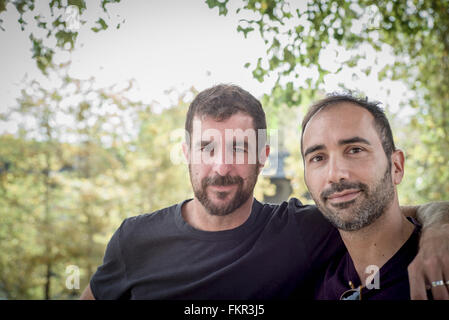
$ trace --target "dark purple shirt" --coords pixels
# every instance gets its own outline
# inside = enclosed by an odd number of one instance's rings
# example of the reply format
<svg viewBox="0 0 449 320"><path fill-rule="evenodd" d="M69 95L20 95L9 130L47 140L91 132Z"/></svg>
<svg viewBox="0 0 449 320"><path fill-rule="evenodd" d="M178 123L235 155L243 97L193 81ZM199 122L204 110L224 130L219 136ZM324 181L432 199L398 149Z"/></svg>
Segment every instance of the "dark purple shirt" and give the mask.
<svg viewBox="0 0 449 320"><path fill-rule="evenodd" d="M412 261L417 254L419 242L420 226L416 220L408 218L415 226L413 233L400 249L380 268L379 275L379 289L374 288L368 289L365 285L362 289L361 294L362 300L410 300L410 291L407 267ZM350 280L356 289L362 284L360 280L352 260L346 249L342 254L336 255L329 265L322 279L317 284L315 292L315 299L324 300L339 300L342 294L351 288L349 282Z"/></svg>

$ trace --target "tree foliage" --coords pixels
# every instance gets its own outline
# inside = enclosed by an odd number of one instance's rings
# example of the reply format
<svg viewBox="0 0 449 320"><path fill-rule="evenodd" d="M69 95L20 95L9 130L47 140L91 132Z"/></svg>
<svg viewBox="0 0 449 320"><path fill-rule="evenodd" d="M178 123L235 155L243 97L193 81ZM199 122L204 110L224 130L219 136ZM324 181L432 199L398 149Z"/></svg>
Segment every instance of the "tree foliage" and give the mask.
<svg viewBox="0 0 449 320"><path fill-rule="evenodd" d="M32 0L0 0L0 29L4 32L3 22L3 18L5 14L14 9L18 12L19 16L18 22L22 31L28 31L30 40L32 45L32 57L36 62L38 68L46 75L48 74L48 69L54 67L54 56L59 51L71 52L75 47L80 28L88 28L94 32L105 30L109 27L108 23L113 23L117 29L125 21L121 19L117 21L111 18L108 11L109 5L115 3L119 3L121 0L99 0L93 5L93 1L79 0L52 0L48 2L43 2ZM87 9L91 16L96 16L92 22L88 20ZM89 12L95 10L98 10L95 14Z"/></svg>

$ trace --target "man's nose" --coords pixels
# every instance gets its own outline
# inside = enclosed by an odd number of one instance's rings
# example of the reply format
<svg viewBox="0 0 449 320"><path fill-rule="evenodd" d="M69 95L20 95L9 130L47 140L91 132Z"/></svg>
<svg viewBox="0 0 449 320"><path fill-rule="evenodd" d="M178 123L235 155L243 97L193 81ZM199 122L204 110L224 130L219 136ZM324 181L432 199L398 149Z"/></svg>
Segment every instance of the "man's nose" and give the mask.
<svg viewBox="0 0 449 320"><path fill-rule="evenodd" d="M228 159L230 157L226 157L225 151L223 150L222 152L218 152L214 155L213 162L213 170L218 174L221 176L225 176L228 175L231 170L232 170L233 164L232 158Z"/></svg>
<svg viewBox="0 0 449 320"><path fill-rule="evenodd" d="M338 157L331 157L328 162L328 183L338 183L342 181L343 180L349 180L349 167L347 163L342 159Z"/></svg>

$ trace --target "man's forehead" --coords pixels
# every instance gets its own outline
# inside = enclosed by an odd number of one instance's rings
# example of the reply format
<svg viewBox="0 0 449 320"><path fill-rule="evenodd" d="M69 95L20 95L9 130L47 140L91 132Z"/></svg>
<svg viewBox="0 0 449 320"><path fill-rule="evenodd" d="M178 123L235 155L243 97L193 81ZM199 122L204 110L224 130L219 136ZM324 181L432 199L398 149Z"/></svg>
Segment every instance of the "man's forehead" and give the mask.
<svg viewBox="0 0 449 320"><path fill-rule="evenodd" d="M319 111L311 117L311 118L304 129L303 140L304 146L315 143L326 143L330 139L335 140L348 139L355 136L366 136L366 134L370 135L374 133L377 135L374 126L374 117L369 111L353 103L343 103L345 102L329 106Z"/></svg>
<svg viewBox="0 0 449 320"><path fill-rule="evenodd" d="M208 114L195 114L193 118L193 121L198 121L202 123L205 122L218 123L222 123L227 122L231 120L235 121L238 120L244 122L253 122L253 118L248 114L244 112L240 111L238 111L234 113L233 114L224 116L225 115L218 115L216 116Z"/></svg>
<svg viewBox="0 0 449 320"><path fill-rule="evenodd" d="M317 120L321 120L344 121L349 119L354 120L363 120L361 119L373 120L374 118L372 114L367 110L363 107L354 103L350 102L340 102L335 104L328 106L322 108L313 115L309 121L308 126L312 123Z"/></svg>
<svg viewBox="0 0 449 320"><path fill-rule="evenodd" d="M243 146L246 148L252 148L257 145L258 137L258 133L254 128L252 119L249 115L242 113L234 115L238 116L234 118L231 117L222 121L217 121L207 116L204 121L197 120L198 122L193 121L193 127L191 139L194 146L219 145L223 144L227 146Z"/></svg>
<svg viewBox="0 0 449 320"><path fill-rule="evenodd" d="M223 133L228 132L233 132L236 134L240 134L240 132L255 132L254 123L252 117L244 113L239 112L225 119L216 119L211 116L206 115L200 116L194 116L193 121L192 131L198 133L198 131L203 132L207 130L216 129Z"/></svg>

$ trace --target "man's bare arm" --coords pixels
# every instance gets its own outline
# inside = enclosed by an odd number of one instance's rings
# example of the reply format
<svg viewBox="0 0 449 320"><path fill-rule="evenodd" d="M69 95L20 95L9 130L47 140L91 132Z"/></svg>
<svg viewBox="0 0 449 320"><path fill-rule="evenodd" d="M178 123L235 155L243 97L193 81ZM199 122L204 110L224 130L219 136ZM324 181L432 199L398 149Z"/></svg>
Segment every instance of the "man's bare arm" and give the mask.
<svg viewBox="0 0 449 320"><path fill-rule="evenodd" d="M401 206L401 210L403 214L408 217L412 217L418 220L424 228L433 224L439 225L449 223L449 201L441 201L439 202L433 202L422 205L416 206Z"/></svg>
<svg viewBox="0 0 449 320"><path fill-rule="evenodd" d="M422 205L417 208L416 216L423 226L425 228L432 225L438 225L449 224L449 201L443 201L439 202L433 202L423 205Z"/></svg>
<svg viewBox="0 0 449 320"><path fill-rule="evenodd" d="M449 202L434 202L416 207L401 207L403 214L407 216L411 216L419 220L423 227L420 239L419 250L415 258L408 268L410 283L411 299L427 299L426 289L430 288L434 299L449 299L449 259Z"/></svg>
<svg viewBox="0 0 449 320"><path fill-rule="evenodd" d="M95 297L94 297L92 292L90 288L90 285L88 285L82 294L80 298L80 300L95 300Z"/></svg>

